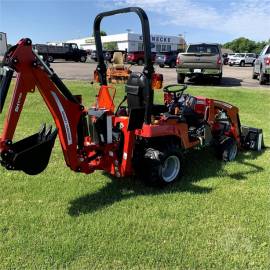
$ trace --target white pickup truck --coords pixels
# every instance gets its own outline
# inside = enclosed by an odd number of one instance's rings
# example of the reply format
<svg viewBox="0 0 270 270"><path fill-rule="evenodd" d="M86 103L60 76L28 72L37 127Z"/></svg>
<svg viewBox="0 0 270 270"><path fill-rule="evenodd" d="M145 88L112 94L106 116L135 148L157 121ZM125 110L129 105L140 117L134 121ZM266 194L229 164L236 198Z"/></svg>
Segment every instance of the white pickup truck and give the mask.
<svg viewBox="0 0 270 270"><path fill-rule="evenodd" d="M260 78L259 79L260 86L261 85L265 84L270 81L270 44L269 44L264 47L259 56L256 60L254 65L252 77L254 79Z"/></svg>
<svg viewBox="0 0 270 270"><path fill-rule="evenodd" d="M253 66L256 59L256 54L252 53L237 53L230 57L229 56L228 64L231 66L236 65L240 65L238 66L244 67L246 65L251 65Z"/></svg>

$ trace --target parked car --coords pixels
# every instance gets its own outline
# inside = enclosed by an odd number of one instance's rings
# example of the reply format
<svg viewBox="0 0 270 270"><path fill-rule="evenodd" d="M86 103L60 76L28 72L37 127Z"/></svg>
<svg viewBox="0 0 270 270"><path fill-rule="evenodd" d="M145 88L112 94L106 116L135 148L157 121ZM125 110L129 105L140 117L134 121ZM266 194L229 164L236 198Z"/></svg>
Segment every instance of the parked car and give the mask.
<svg viewBox="0 0 270 270"><path fill-rule="evenodd" d="M246 65L251 65L253 66L256 59L256 54L254 53L238 53L230 57L228 62L230 66L237 65L244 67Z"/></svg>
<svg viewBox="0 0 270 270"><path fill-rule="evenodd" d="M111 61L113 57L114 52L122 52L125 56L126 52L125 50L109 50L105 51L104 49L103 54L105 61L107 61L111 63ZM90 58L96 62L97 62L97 55L96 50L93 50L90 55Z"/></svg>
<svg viewBox="0 0 270 270"><path fill-rule="evenodd" d="M95 60L93 61L97 62L97 54L96 50L93 50L90 55L90 59ZM111 55L107 56L109 55L106 55L106 51L103 51L104 59L106 60L107 57L111 57L109 56Z"/></svg>
<svg viewBox="0 0 270 270"><path fill-rule="evenodd" d="M156 54L155 63L161 67L162 69L165 66L169 66L171 68L175 68L176 64L176 61L178 53L177 51L173 51L169 52L159 53Z"/></svg>
<svg viewBox="0 0 270 270"><path fill-rule="evenodd" d="M224 53L222 56L223 60L223 64L226 65L227 65L229 60L229 56L228 53Z"/></svg>
<svg viewBox="0 0 270 270"><path fill-rule="evenodd" d="M253 73L252 78L255 79L259 78L259 83L262 85L270 81L270 44L269 44L265 46L256 60L254 64Z"/></svg>
<svg viewBox="0 0 270 270"><path fill-rule="evenodd" d="M42 56L44 60L47 60L48 62L52 62L56 59L61 59L70 60L78 62L86 62L87 58L87 53L85 50L79 49L77 44L75 43L63 43L61 46L57 45L37 44L33 46L35 50L37 50L38 54Z"/></svg>
<svg viewBox="0 0 270 270"><path fill-rule="evenodd" d="M129 52L127 55L127 62L131 64L135 64L142 65L144 64L144 52L142 51L132 51L134 52ZM152 52L152 61L155 62L156 53L154 52Z"/></svg>
<svg viewBox="0 0 270 270"><path fill-rule="evenodd" d="M177 73L177 83L184 83L185 77L201 76L214 77L218 79L218 82L220 82L222 78L222 66L223 68L222 59L222 55L220 45L218 44L196 43L198 44L190 44L187 48L186 53L179 53L177 59L176 63L177 67L176 69Z"/></svg>

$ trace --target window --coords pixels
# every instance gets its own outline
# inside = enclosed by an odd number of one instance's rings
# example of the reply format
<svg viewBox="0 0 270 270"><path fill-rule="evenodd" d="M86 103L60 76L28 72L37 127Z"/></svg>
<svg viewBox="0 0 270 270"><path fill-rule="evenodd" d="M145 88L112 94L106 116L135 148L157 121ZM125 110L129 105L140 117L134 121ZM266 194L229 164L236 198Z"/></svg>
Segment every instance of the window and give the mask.
<svg viewBox="0 0 270 270"><path fill-rule="evenodd" d="M4 40L2 38L2 34L0 34L0 41Z"/></svg>
<svg viewBox="0 0 270 270"><path fill-rule="evenodd" d="M143 51L144 50L143 43L138 43L138 51Z"/></svg>
<svg viewBox="0 0 270 270"><path fill-rule="evenodd" d="M162 51L166 51L166 45L162 45Z"/></svg>
<svg viewBox="0 0 270 270"><path fill-rule="evenodd" d="M156 46L156 52L160 52L161 50L161 46L162 45L158 44Z"/></svg>
<svg viewBox="0 0 270 270"><path fill-rule="evenodd" d="M167 50L168 52L171 51L171 45L167 45Z"/></svg>
<svg viewBox="0 0 270 270"><path fill-rule="evenodd" d="M201 44L193 44L195 45L190 45L187 51L189 53L207 53L218 54L219 52L218 47L217 45Z"/></svg>

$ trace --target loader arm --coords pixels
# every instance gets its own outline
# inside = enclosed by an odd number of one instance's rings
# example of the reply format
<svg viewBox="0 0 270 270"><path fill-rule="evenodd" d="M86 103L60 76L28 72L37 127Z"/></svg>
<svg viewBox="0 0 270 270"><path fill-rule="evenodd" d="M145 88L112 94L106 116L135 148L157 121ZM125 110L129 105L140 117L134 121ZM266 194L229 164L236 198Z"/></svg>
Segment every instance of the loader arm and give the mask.
<svg viewBox="0 0 270 270"><path fill-rule="evenodd" d="M78 156L78 135L77 128L84 113L84 109L79 102L69 91L57 76L32 49L32 43L30 39L21 39L18 44L10 49L7 53L4 60L4 67L8 77L3 76L0 86L1 94L0 111L2 111L12 75L14 70L17 74L15 87L9 108L6 116L2 133L0 137L0 141L1 163L8 169L22 170L30 174L37 174L42 169L46 168L51 151L47 149L53 147L54 141L58 131L60 141L67 165L73 170L78 170L80 164ZM14 144L12 142L16 127L19 119L28 93L32 93L37 87L54 119L57 129L53 132L49 129L43 128L40 132ZM33 163L37 163L36 159L40 159L40 163L44 165L39 169L35 169ZM38 107L36 113L38 117ZM43 153L46 157L42 157Z"/></svg>

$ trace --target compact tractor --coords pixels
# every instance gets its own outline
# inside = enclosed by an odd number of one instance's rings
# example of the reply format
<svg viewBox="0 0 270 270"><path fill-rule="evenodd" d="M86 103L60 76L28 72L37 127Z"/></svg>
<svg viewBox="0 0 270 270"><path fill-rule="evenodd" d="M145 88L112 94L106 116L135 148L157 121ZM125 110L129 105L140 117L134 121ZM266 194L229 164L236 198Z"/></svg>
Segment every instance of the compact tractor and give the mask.
<svg viewBox="0 0 270 270"><path fill-rule="evenodd" d="M97 72L100 85L99 91L95 99L95 105L87 109L82 105L82 96L74 96L54 72L39 56L32 48L32 43L30 39L22 39L6 53L2 69L0 92L0 110L2 111L13 74L15 70L17 74L15 87L0 139L1 164L8 170L20 170L30 175L35 175L40 173L47 167L55 140L58 134L67 166L75 172L92 173L96 170L102 170L116 177L125 177L137 174L147 183L153 185L165 185L176 181L183 171L182 155L192 149L207 146L214 146L219 157L226 161L234 160L239 149L244 148L260 150L263 144L262 131L258 129L241 126L237 107L225 102L185 93L186 85L169 85L164 87L164 104L153 104L154 88L160 88L162 83L162 76L155 73L151 57L151 47L149 25L147 15L141 8L131 7L102 13L96 16L94 23L94 33L98 59ZM106 66L104 62L100 32L100 25L103 18L112 15L130 12L135 12L140 18L142 29L144 48L144 67L142 72L131 72L125 86L126 95L121 103L116 107L114 103L115 88L107 84ZM28 93L32 93L37 87L55 121L56 129L43 125L38 133L16 142L13 141L13 136Z"/></svg>

